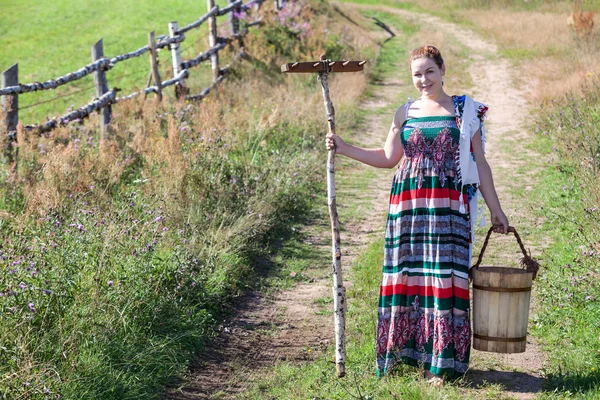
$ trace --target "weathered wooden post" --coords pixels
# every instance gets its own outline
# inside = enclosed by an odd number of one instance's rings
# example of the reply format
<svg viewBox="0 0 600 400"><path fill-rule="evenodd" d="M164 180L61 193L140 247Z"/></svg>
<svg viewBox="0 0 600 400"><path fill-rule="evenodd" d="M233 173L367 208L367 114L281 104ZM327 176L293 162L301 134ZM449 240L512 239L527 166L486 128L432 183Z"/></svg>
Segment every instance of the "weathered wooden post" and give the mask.
<svg viewBox="0 0 600 400"><path fill-rule="evenodd" d="M108 87L105 70L99 69L93 72L96 93L96 97L99 98L103 95L108 92ZM100 110L101 133L106 133L106 126L110 123L111 117L111 106L107 105ZM103 50L103 40L101 39L91 48L92 58L92 63L104 57Z"/></svg>
<svg viewBox="0 0 600 400"><path fill-rule="evenodd" d="M286 0L276 0L277 4L277 9L280 10L283 8L286 2Z"/></svg>
<svg viewBox="0 0 600 400"><path fill-rule="evenodd" d="M157 98L160 103L162 100L162 92L161 79L158 67L158 61L157 56L155 36L155 32L153 31L148 34L148 43L150 51L150 61L151 71L152 77L157 88Z"/></svg>
<svg viewBox="0 0 600 400"><path fill-rule="evenodd" d="M10 163L13 163L14 159L13 154L13 142L16 137L16 132L18 121L18 94L12 94L2 96L2 104L5 114L5 119L6 131L8 135L4 149L5 155ZM2 88L18 85L18 64L15 64L2 73Z"/></svg>
<svg viewBox="0 0 600 400"><path fill-rule="evenodd" d="M216 15L212 15L208 20L209 38L209 45L212 49L217 43L217 28ZM215 52L211 57L211 64L213 83L216 82L219 77L220 73L219 64L219 59L218 52ZM210 10L214 7L214 0L207 0L207 9Z"/></svg>
<svg viewBox="0 0 600 400"><path fill-rule="evenodd" d="M172 56L173 72L173 76L177 77L181 71L182 58L181 53L181 45L177 42L171 44L170 47ZM175 95L177 99L185 95L185 85L183 80L181 80L175 84ZM171 22L168 24L169 34L170 38L177 36L178 28L178 22Z"/></svg>
<svg viewBox="0 0 600 400"><path fill-rule="evenodd" d="M345 345L345 313L347 309L346 292L343 282L341 263L340 234L335 191L335 149L328 150L327 171L328 203L332 233L332 260L335 334L336 338L336 369L339 378L345 376L346 350ZM329 95L328 76L330 72L353 72L362 71L366 61L335 61L327 60L324 54L318 62L300 62L284 64L281 68L282 72L293 73L318 73L318 78L321 84L328 123L328 129L330 133L335 134L335 111Z"/></svg>
<svg viewBox="0 0 600 400"><path fill-rule="evenodd" d="M239 7L235 7L230 13L230 21L232 33L235 35L239 32L239 19L237 15L241 12L241 8ZM229 0L229 4L231 4L235 2L237 0Z"/></svg>

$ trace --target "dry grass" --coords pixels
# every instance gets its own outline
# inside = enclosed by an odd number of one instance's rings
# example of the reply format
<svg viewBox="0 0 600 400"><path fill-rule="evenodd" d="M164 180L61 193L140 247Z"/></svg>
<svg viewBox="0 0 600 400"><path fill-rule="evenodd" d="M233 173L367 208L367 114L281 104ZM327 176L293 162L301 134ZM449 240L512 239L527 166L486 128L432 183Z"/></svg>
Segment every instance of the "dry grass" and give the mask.
<svg viewBox="0 0 600 400"><path fill-rule="evenodd" d="M574 45L574 38L566 22L567 16L563 14L553 13L500 10L468 10L463 14L474 23L481 26L494 40L504 48L513 49L525 49L533 51L541 55L564 50Z"/></svg>
<svg viewBox="0 0 600 400"><path fill-rule="evenodd" d="M289 75L279 82L269 83L268 73L253 72L250 65L241 66L242 74L253 74L256 79L230 80L202 104L190 105L183 103L157 105L152 101L139 100L119 105L114 111L117 116L112 123L110 133L101 139L93 128L98 122L95 116L81 126L63 127L53 131L50 137L39 137L22 129L18 131L19 164L10 180L21 185L27 206L23 218L42 215L55 208L67 197L93 190L108 201L111 193L116 190L134 164L142 165L136 172L141 180L148 181L144 186L145 192L164 199L178 197L182 203L189 197L188 177L199 151L209 160L213 152L217 154L242 143L252 143L251 135L259 135L280 126L304 124L308 130L322 120L323 132L326 127L320 89L316 84L316 76ZM367 76L363 74L345 74L331 78L331 92L334 103L339 110L354 106L367 85ZM204 197L203 192L211 189L206 181L206 187L194 187L196 201ZM256 151L267 150L269 137L265 137ZM305 84L314 85L314 90L306 91Z"/></svg>
<svg viewBox="0 0 600 400"><path fill-rule="evenodd" d="M579 92L582 84L591 77L596 76L600 73L600 48L597 44L600 40L600 29L597 22L591 32L584 37L579 36L568 24L569 12L557 6L551 12L531 11L515 11L498 9L478 10L465 10L460 12L461 17L468 20L496 42L505 54L513 57L520 61L520 70L517 80L519 84L529 86L530 100L535 104L545 103L568 92Z"/></svg>

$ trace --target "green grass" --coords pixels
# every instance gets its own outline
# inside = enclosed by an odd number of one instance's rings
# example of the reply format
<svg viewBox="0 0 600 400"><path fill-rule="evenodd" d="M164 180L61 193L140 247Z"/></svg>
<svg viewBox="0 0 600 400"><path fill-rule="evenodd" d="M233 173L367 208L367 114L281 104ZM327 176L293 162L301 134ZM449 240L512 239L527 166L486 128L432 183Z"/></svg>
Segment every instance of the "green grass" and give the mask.
<svg viewBox="0 0 600 400"><path fill-rule="evenodd" d="M600 397L600 330L598 324L600 317L600 290L597 279L600 273L598 261L598 220L597 209L600 190L596 180L597 174L593 169L600 159L589 159L589 150L596 148L600 140L600 131L598 127L598 107L596 101L600 95L600 89L596 84L587 88L583 98L567 95L542 112L536 119L538 135L535 145L538 151L551 161L537 176L538 185L532 195L542 206L536 210L545 220L543 227L544 233L552 239L552 244L543 253L543 268L536 283L539 303L533 316L534 333L547 351L548 361L544 372L548 380L544 399L567 398L594 399Z"/></svg>
<svg viewBox="0 0 600 400"><path fill-rule="evenodd" d="M194 21L206 12L206 2L150 0L142 2L131 0L116 1L104 0L83 3L71 0L48 1L36 0L11 1L2 0L0 4L4 12L0 25L0 47L0 70L6 70L15 63L19 63L19 82L28 83L53 79L78 69L91 62L91 48L98 40L103 39L105 57L111 57L135 50L147 44L149 32L156 31L157 36L163 34L168 35L168 22L177 21L181 27ZM46 116L63 115L71 104L76 108L87 103L94 94L93 78L89 76L75 82L62 86L55 90L24 94L19 97L20 117L25 123L37 123ZM148 54L119 63L107 73L109 88L118 87L124 90L118 95L125 95L145 86L149 71ZM208 29L206 25L186 33L186 41L182 43L183 58L187 60L209 46L203 39ZM168 78L171 70L170 52L164 49L160 52L161 78ZM60 95L66 95L82 89L87 89L83 92L30 108L32 104L50 100ZM195 75L210 75L210 66L203 65L194 70ZM227 17L219 17L218 25L226 23ZM218 0L217 4L223 6L227 2Z"/></svg>

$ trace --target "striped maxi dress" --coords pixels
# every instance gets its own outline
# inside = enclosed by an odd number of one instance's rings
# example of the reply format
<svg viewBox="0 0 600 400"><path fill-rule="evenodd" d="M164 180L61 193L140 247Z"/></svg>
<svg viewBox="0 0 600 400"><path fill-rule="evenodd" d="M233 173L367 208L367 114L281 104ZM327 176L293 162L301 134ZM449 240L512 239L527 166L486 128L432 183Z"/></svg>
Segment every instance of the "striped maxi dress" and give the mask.
<svg viewBox="0 0 600 400"><path fill-rule="evenodd" d="M383 275L380 291L376 345L378 377L387 374L397 362L419 367L438 375L455 376L466 372L469 360L471 339L468 272L470 261L471 232L468 202L468 193L473 191L475 187L466 185L459 192L457 178L458 149L460 133L454 116L433 116L408 119L401 129L401 139L406 154L393 179L386 228ZM463 196L466 211L461 214L459 198Z"/></svg>

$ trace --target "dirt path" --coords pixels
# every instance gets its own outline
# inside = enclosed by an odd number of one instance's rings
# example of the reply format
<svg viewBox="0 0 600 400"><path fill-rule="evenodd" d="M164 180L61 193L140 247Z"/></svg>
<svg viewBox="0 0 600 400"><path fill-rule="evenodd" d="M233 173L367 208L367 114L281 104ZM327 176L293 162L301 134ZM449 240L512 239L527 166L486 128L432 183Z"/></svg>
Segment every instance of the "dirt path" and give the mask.
<svg viewBox="0 0 600 400"><path fill-rule="evenodd" d="M315 300L330 297L330 280L328 276L316 274L311 282L300 284L292 290L283 291L271 296L250 294L239 300L236 315L222 325L218 338L210 345L211 349L191 369L190 376L168 394L168 399L232 398L242 392L247 382L266 373L279 360L305 362L320 354L333 341L332 316L323 313ZM490 106L487 145L488 159L493 169L500 198L511 223L523 218L516 200L509 195L516 182L524 182L526 178L518 167L523 165L526 159L514 160L512 146L527 138L527 133L519 129L527 117L528 109L523 90L515 85L510 64L498 57L496 47L469 31L429 15L421 15L401 10L378 7L386 12L398 14L424 25L430 25L454 37L471 51L472 61L470 72L475 85L469 94ZM476 391L488 383L497 384L502 387L504 398L531 399L541 390L542 380L538 372L542 366L543 357L535 343L530 342L524 354L502 356L472 351L472 369L465 383ZM342 239L344 255L343 262L344 268L348 268L364 248L383 232L389 186L393 170L375 170L370 176L369 191L361 194L360 204L366 212L360 220L343 226ZM372 111L366 122L366 132L354 137L355 142L365 146L380 146L387 134L388 122L374 111L397 102L397 88L402 82L390 80L382 83L375 97L363 106ZM328 221L323 221L307 231L306 241L326 252L330 244ZM354 189L351 184L339 188L338 199L350 194ZM504 249L499 258L515 256ZM359 169L370 168L365 166L353 166ZM360 7L344 3L347 7Z"/></svg>

